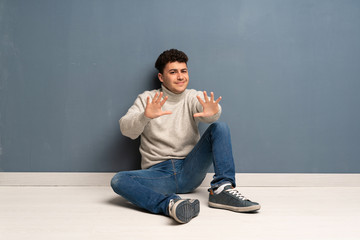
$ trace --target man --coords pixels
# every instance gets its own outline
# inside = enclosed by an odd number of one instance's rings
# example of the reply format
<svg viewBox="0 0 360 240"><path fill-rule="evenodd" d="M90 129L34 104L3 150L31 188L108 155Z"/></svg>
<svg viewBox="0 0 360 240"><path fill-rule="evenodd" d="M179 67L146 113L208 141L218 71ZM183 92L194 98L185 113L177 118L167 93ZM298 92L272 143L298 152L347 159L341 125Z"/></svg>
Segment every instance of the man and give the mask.
<svg viewBox="0 0 360 240"><path fill-rule="evenodd" d="M186 223L199 214L200 206L198 199L181 199L177 194L188 193L196 189L203 181L211 164L213 164L215 172L209 191L209 206L240 212L248 212L260 210L260 205L247 199L235 189L235 170L229 128L225 123L214 122L220 117L221 109L219 104L221 97L215 100L213 92L208 98L206 91L202 92L187 89L189 81L187 64L188 58L184 52L174 49L170 49L162 53L158 58L154 66L159 70L158 77L162 85L161 89L144 92L138 96L135 102L128 111L119 121L122 134L133 139L141 137L140 151L142 156L142 170L119 172L112 178L111 185L114 191L134 204L151 212L163 214L171 217L180 223ZM200 139L198 125L199 121L211 124Z"/></svg>

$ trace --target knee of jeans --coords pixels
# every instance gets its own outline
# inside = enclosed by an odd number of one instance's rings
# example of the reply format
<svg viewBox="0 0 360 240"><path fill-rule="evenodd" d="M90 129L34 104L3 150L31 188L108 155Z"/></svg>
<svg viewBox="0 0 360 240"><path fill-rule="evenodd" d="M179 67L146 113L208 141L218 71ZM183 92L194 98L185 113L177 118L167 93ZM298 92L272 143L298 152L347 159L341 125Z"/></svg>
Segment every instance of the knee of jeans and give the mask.
<svg viewBox="0 0 360 240"><path fill-rule="evenodd" d="M116 174L111 180L111 186L113 190L117 193L119 193L122 187L122 183L124 183L123 178L124 178L126 174L122 172L120 172Z"/></svg>
<svg viewBox="0 0 360 240"><path fill-rule="evenodd" d="M229 127L228 127L227 123L223 122L214 122L216 123L212 123L211 126L213 129L213 131L229 131Z"/></svg>

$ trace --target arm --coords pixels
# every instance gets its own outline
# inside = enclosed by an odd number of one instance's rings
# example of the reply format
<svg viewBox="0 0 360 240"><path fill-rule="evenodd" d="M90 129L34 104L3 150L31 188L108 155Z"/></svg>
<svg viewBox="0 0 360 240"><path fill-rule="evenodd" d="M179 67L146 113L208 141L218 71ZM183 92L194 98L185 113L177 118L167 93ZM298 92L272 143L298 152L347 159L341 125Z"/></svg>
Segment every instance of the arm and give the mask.
<svg viewBox="0 0 360 240"><path fill-rule="evenodd" d="M123 135L128 137L132 139L135 139L140 136L140 135L143 131L146 125L151 119L144 116L145 105L144 102L139 95L132 106L131 106L126 114L119 120L120 128L121 131Z"/></svg>
<svg viewBox="0 0 360 240"><path fill-rule="evenodd" d="M119 121L121 131L123 135L132 138L130 139L135 139L140 136L143 131L145 127L151 120L151 119L159 117L165 115L172 113L169 111L162 111L162 106L166 103L167 97L162 100L163 93L156 93L152 101L150 101L150 96L147 96L146 101L139 95L132 107L128 111L125 116L122 117Z"/></svg>

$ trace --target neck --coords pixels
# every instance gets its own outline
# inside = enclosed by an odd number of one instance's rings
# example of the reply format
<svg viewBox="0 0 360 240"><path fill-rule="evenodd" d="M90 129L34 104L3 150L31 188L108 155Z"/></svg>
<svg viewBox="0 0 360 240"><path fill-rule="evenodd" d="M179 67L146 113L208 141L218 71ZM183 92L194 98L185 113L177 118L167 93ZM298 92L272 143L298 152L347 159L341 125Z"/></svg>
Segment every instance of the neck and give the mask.
<svg viewBox="0 0 360 240"><path fill-rule="evenodd" d="M175 102L181 100L185 94L184 93L185 91L181 93L177 94L177 93L172 92L168 89L162 84L161 87L164 94L164 98L166 96L168 96L168 100L167 101Z"/></svg>

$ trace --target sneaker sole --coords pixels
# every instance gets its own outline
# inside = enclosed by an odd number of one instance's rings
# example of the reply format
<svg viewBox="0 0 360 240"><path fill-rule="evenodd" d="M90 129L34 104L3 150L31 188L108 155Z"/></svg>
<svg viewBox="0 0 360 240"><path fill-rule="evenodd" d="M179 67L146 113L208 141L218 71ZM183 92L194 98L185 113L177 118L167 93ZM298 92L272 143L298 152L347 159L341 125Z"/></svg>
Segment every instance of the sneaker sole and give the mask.
<svg viewBox="0 0 360 240"><path fill-rule="evenodd" d="M237 212L253 212L258 210L262 207L260 205L256 205L245 207L237 207L226 205L210 202L209 201L209 206L215 208L225 209Z"/></svg>
<svg viewBox="0 0 360 240"><path fill-rule="evenodd" d="M199 201L195 199L196 200L179 201L175 203L174 208L176 209L176 213L174 217L175 220L180 223L186 223L190 221L193 218L197 216L198 216L200 209L200 205Z"/></svg>

